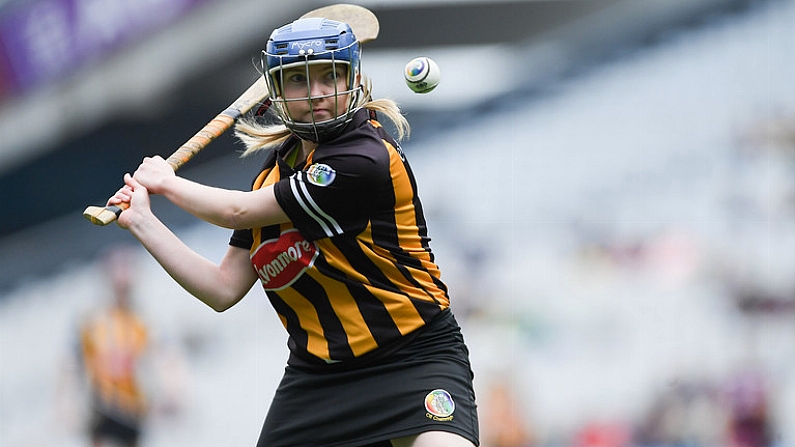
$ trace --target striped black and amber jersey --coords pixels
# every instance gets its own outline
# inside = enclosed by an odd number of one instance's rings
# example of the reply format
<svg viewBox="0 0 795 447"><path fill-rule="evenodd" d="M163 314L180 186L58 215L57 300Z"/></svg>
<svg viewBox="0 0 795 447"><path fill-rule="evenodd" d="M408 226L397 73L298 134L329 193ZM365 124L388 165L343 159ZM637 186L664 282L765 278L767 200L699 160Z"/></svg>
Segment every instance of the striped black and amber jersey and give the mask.
<svg viewBox="0 0 795 447"><path fill-rule="evenodd" d="M382 347L396 344L449 307L449 296L430 248L426 225L413 174L402 150L367 110L359 110L340 137L317 147L304 164L293 170L282 157L299 142L293 137L267 156L264 168L254 182L254 189L273 184L277 200L292 223L235 231L230 241L231 245L250 249L252 262L272 304L289 334L288 346L295 357L333 362L354 359Z"/></svg>
<svg viewBox="0 0 795 447"><path fill-rule="evenodd" d="M92 387L96 409L104 414L119 417L125 420L138 421L146 411L146 401L137 371L148 345L148 331L146 325L137 315L126 309L113 307L91 317L82 324L80 330L80 340L82 359Z"/></svg>

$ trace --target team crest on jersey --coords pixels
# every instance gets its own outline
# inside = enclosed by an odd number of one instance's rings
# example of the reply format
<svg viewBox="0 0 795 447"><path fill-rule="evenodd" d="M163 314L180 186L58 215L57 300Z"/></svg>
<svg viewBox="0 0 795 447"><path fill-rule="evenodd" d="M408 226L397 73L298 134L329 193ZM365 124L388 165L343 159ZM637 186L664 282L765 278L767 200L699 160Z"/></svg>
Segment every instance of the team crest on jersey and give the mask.
<svg viewBox="0 0 795 447"><path fill-rule="evenodd" d="M305 270L313 266L319 252L314 242L307 241L296 229L289 229L281 233L279 238L265 241L257 247L251 256L252 263L255 268L265 290L280 290L289 286L301 276Z"/></svg>
<svg viewBox="0 0 795 447"><path fill-rule="evenodd" d="M334 169L325 164L319 164L317 163L310 166L306 171L309 182L315 185L324 187L329 185L336 179L336 173Z"/></svg>
<svg viewBox="0 0 795 447"><path fill-rule="evenodd" d="M425 407L427 412L426 416L430 419L438 421L449 421L453 419L452 415L455 410L455 404L450 394L446 391L442 389L436 389L427 394L425 398Z"/></svg>

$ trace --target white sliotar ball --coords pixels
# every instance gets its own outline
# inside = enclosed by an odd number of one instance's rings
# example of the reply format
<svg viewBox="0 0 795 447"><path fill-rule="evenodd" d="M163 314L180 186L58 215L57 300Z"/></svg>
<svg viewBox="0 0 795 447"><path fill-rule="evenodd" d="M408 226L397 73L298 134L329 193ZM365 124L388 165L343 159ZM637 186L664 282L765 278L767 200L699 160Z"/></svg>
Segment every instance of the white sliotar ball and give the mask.
<svg viewBox="0 0 795 447"><path fill-rule="evenodd" d="M428 57L417 57L407 63L404 70L404 76L407 84L415 93L427 93L436 88L440 81L441 77L441 73L439 67L435 61Z"/></svg>

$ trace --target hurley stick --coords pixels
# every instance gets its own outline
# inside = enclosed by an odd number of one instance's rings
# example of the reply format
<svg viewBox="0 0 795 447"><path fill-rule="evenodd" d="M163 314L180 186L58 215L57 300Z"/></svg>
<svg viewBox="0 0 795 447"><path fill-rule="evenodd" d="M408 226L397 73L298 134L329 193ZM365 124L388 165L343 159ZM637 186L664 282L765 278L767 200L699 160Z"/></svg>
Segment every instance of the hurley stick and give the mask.
<svg viewBox="0 0 795 447"><path fill-rule="evenodd" d="M215 117L198 132L166 159L175 171L233 126L238 118L266 99L269 93L264 76L263 75L226 109ZM361 6L349 4L335 4L313 10L305 14L300 18L325 18L347 23L351 28L359 41L363 43L374 40L378 35L380 26L377 17L369 10ZM96 225L105 226L115 221L123 210L127 208L127 203L120 206L89 206L83 211L83 216Z"/></svg>

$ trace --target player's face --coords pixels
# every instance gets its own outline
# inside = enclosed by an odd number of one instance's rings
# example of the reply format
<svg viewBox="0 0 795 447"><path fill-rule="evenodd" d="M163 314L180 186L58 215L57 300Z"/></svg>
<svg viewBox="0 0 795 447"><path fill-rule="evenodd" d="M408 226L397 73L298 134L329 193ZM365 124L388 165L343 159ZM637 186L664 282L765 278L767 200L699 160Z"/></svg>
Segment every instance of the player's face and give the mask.
<svg viewBox="0 0 795 447"><path fill-rule="evenodd" d="M345 113L349 96L347 82L347 66L343 64L329 64L309 64L308 71L306 66L286 68L283 77L283 91L286 102L287 111L294 121L301 122L318 122L333 119Z"/></svg>

